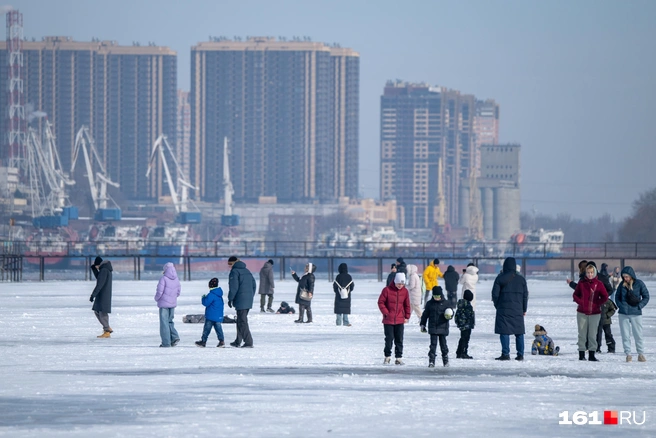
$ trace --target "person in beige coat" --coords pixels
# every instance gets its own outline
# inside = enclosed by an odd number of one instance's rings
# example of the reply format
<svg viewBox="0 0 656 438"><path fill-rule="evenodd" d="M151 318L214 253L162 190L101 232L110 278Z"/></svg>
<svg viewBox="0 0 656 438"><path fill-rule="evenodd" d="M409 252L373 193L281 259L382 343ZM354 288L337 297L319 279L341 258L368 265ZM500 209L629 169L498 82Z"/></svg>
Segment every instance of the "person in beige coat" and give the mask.
<svg viewBox="0 0 656 438"><path fill-rule="evenodd" d="M406 287L409 293L411 307L412 311L416 314L419 319L422 315L421 302L422 295L421 286L421 280L417 272L418 268L417 266L412 264L407 266L407 271L408 275Z"/></svg>

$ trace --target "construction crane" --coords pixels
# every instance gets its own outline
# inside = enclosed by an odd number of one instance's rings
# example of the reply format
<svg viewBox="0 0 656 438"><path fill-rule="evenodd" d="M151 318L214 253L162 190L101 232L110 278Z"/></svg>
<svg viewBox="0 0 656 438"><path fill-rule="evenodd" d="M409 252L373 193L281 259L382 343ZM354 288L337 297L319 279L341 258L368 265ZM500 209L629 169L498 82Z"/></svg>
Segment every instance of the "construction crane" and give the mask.
<svg viewBox="0 0 656 438"><path fill-rule="evenodd" d="M121 210L107 192L107 184L117 188L121 185L112 181L107 175L105 166L98 153L93 139L87 126L83 125L79 130L76 136L70 174L74 174L75 167L80 150L82 150L92 199L95 211L94 220L103 221L121 220ZM94 162L99 167L99 172L94 172L93 167ZM108 200L114 204L113 208L108 208Z"/></svg>
<svg viewBox="0 0 656 438"><path fill-rule="evenodd" d="M196 190L199 189L188 182L182 168L176 159L172 149L168 143L166 135L161 134L156 140L153 146L146 175L148 178L154 165L156 156L159 156L164 170L167 182L174 207L177 214L176 222L183 224L192 224L201 222L201 214L197 207L194 205L195 211L189 211L189 203L193 204L189 196L189 189ZM167 161L165 153L165 147L173 161L177 177L177 185L174 183Z"/></svg>
<svg viewBox="0 0 656 438"><path fill-rule="evenodd" d="M223 176L224 198L224 212L221 221L222 225L226 227L234 227L239 225L239 216L233 214L232 208L233 206L233 201L232 197L234 194L234 189L231 181L227 137L224 137L223 164Z"/></svg>
<svg viewBox="0 0 656 438"><path fill-rule="evenodd" d="M28 128L25 145L26 147L27 171L29 179L32 214L34 226L40 228L54 228L68 225L68 219L77 219L77 213L69 204L65 186L75 184L62 169L50 123L46 120L46 128L43 135L45 147L38 137L36 131L32 128Z"/></svg>

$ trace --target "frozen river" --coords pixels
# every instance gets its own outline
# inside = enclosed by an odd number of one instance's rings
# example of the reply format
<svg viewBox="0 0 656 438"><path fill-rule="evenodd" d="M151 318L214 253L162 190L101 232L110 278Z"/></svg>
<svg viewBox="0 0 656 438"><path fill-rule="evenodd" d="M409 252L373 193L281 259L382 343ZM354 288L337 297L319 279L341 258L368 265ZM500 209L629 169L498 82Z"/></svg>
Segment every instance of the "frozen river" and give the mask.
<svg viewBox="0 0 656 438"><path fill-rule="evenodd" d="M214 332L204 350L193 345L201 336L202 324L182 324L182 315L204 313L199 299L206 290L206 281L184 282L175 320L182 341L176 348L159 349L158 314L153 297L157 281L115 281L111 325L114 330L111 339L96 339L101 331L88 299L92 282L0 283L0 436L22 437L155 436L227 436L406 437L450 435L457 436L656 436L656 298L646 307L643 318L647 363L625 363L616 316L612 327L619 354L601 354L598 363L577 361L575 305L565 281L530 281L525 362L495 362L500 352L498 336L493 334L494 309L490 300L491 280L478 285L476 322L469 349L474 361L454 358L459 334L453 323L449 340L451 367L427 369L429 337L421 333L414 315L406 327L404 366L383 365L383 327L376 301L383 283L356 279L350 327L336 326L333 311L333 292L327 280L317 280L313 324L293 324L296 316L259 313L259 295L249 318L255 349L217 348ZM585 411L589 423L597 412L603 424L603 411L635 412L637 421L645 424L593 425L561 425L562 412L567 410L570 422L575 411ZM533 325L542 324L562 351L559 357L530 356ZM293 302L296 282L277 282L275 307L283 300ZM227 344L235 339L235 324L223 324ZM656 282L646 281L653 295L656 291Z"/></svg>

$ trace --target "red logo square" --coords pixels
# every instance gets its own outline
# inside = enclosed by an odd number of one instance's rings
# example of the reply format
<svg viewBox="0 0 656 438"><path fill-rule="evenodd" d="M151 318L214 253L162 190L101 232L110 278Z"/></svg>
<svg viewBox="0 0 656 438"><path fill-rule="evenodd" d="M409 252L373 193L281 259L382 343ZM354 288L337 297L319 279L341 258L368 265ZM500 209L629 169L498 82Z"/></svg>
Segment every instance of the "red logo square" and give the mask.
<svg viewBox="0 0 656 438"><path fill-rule="evenodd" d="M618 423L618 412L616 411L604 411L604 424L607 425L617 425Z"/></svg>

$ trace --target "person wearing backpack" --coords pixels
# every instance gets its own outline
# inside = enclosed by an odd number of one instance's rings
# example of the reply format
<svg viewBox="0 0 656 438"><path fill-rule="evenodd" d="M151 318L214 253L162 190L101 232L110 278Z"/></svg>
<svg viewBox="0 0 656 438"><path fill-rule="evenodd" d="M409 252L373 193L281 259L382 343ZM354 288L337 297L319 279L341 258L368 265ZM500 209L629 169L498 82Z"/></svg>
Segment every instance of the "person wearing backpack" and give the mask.
<svg viewBox="0 0 656 438"><path fill-rule="evenodd" d="M351 313L351 293L354 288L354 283L352 278L348 271L347 263L341 263L338 268L338 274L333 283L333 289L335 293L334 312L336 315L336 325L338 326L343 325L348 327L352 326L347 316Z"/></svg>
<svg viewBox="0 0 656 438"><path fill-rule="evenodd" d="M623 347L627 362L632 362L631 349L631 331L633 334L638 354L638 361L643 362L647 362L644 353L644 342L642 332L642 309L646 306L649 301L649 293L647 288L643 282L637 278L634 269L630 266L626 266L621 270L621 275L623 280L619 285L615 294L615 300L618 307L619 321Z"/></svg>

